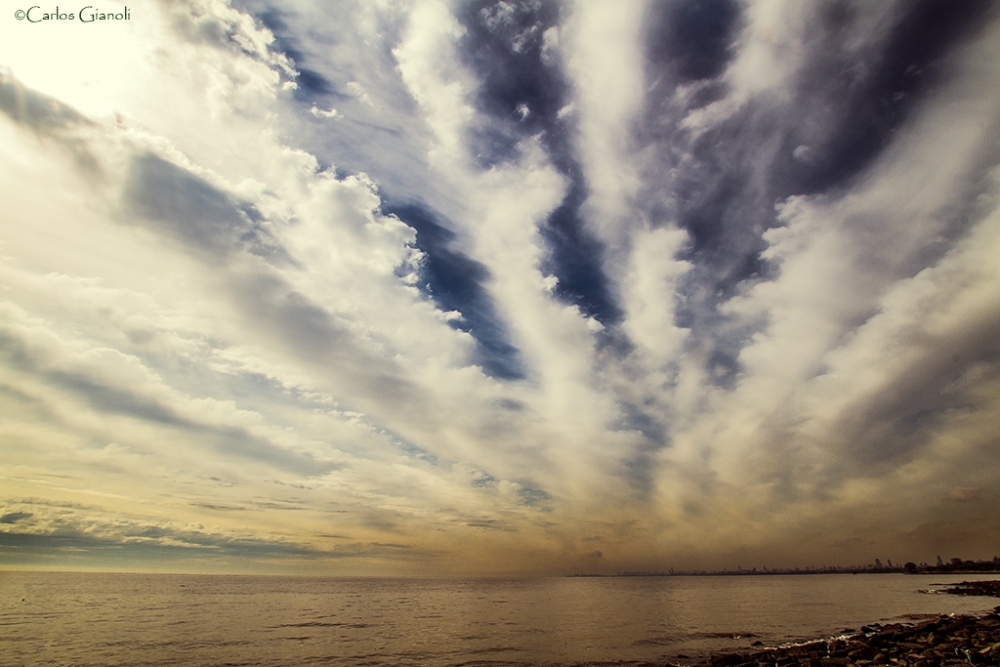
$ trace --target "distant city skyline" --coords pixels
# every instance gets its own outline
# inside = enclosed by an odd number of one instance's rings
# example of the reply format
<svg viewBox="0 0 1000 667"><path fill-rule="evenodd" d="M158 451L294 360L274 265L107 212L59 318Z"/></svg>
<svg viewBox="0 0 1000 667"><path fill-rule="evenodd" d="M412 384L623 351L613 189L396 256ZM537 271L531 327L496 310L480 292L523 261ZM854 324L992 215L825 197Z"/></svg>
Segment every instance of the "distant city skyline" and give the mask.
<svg viewBox="0 0 1000 667"><path fill-rule="evenodd" d="M805 566L994 558L1000 545L1000 8L986 0L666 0L653 2L384 0L158 0L136 5L110 0L84 16L74 7L9 5L0 25L0 567L352 575L551 574Z"/></svg>

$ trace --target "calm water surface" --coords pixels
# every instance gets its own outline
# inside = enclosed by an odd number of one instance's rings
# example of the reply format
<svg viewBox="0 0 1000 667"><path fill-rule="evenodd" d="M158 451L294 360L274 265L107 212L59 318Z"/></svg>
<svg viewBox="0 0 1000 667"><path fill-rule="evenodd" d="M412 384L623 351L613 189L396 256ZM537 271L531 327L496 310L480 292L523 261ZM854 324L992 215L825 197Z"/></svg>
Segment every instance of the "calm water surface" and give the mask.
<svg viewBox="0 0 1000 667"><path fill-rule="evenodd" d="M838 575L723 577L473 579L307 578L276 577L0 572L0 665L225 665L262 666L339 665L362 667L479 665L484 666L583 665L607 662L675 659L679 654L696 657L715 650L747 646L758 640L771 644L831 635L869 623L906 620L908 615L981 612L995 607L997 599L919 593L935 584L990 577L962 576Z"/></svg>

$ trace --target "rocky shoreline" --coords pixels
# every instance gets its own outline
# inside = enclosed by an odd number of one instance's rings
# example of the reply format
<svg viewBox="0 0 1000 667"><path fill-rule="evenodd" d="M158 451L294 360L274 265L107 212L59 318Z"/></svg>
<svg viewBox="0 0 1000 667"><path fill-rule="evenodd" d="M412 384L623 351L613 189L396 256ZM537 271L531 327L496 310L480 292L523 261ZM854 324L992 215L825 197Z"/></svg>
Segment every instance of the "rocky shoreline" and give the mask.
<svg viewBox="0 0 1000 667"><path fill-rule="evenodd" d="M904 623L866 626L851 634L788 646L718 654L706 661L698 663L695 667L747 667L824 666L906 665L916 667L984 665L1000 666L1000 606L982 616L948 615L913 624ZM939 592L960 595L976 595L1000 597L1000 581L974 581L957 584Z"/></svg>
<svg viewBox="0 0 1000 667"><path fill-rule="evenodd" d="M985 596L1000 597L1000 580L987 580L983 581L961 582L941 591L943 593L966 596Z"/></svg>

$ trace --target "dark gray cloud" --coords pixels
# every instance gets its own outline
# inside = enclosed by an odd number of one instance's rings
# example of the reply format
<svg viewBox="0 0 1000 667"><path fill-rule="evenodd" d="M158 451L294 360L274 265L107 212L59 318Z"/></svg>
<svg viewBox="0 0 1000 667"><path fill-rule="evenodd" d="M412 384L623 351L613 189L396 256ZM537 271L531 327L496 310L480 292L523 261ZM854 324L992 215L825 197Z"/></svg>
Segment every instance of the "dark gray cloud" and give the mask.
<svg viewBox="0 0 1000 667"><path fill-rule="evenodd" d="M656 72L669 67L678 81L683 83L719 77L733 55L741 14L740 4L734 0L675 0L663 2L651 3L647 20L648 30L647 62Z"/></svg>
<svg viewBox="0 0 1000 667"><path fill-rule="evenodd" d="M463 318L451 321L452 326L470 334L477 342L476 361L489 376L508 380L525 378L525 368L519 352L510 341L507 325L498 314L485 284L490 278L488 268L451 247L456 235L446 227L438 223L431 212L420 206L383 207L384 214L395 216L417 231L415 246L425 254L421 274L421 289L445 312L458 311Z"/></svg>
<svg viewBox="0 0 1000 667"><path fill-rule="evenodd" d="M323 557L338 559L361 558L367 559L372 558L382 560L423 561L439 557L442 553L431 550L418 548L413 545L394 543L364 542L356 542L332 547L323 551Z"/></svg>
<svg viewBox="0 0 1000 667"><path fill-rule="evenodd" d="M208 443L219 451L236 456L269 463L279 468L305 476L321 475L335 468L333 464L320 461L308 454L296 452L279 446L242 428L222 426L201 422L181 414L175 407L137 391L79 372L69 372L48 367L47 361L18 339L8 333L0 331L0 353L11 366L41 378L51 385L69 392L91 407L103 413L114 415L122 415L176 429L180 432L197 438L199 442Z"/></svg>
<svg viewBox="0 0 1000 667"><path fill-rule="evenodd" d="M375 401L391 401L402 411L418 410L421 398L417 388L391 360L374 356L357 342L352 334L337 322L329 312L313 303L275 273L249 273L229 283L230 296L241 312L248 326L252 326L273 342L307 363L319 365L347 383L357 392L349 396L352 403L363 406Z"/></svg>
<svg viewBox="0 0 1000 667"><path fill-rule="evenodd" d="M39 130L51 130L65 128L77 125L90 125L90 120L66 104L29 88L8 74L0 71L0 109L14 121Z"/></svg>
<svg viewBox="0 0 1000 667"><path fill-rule="evenodd" d="M255 13L257 19L275 35L272 50L287 57L295 69L294 80L297 85L295 92L296 99L302 102L311 104L328 102L328 100L344 100L347 96L339 92L333 82L321 73L307 66L313 56L307 53L304 46L289 25L288 14L278 7L264 5L256 8Z"/></svg>
<svg viewBox="0 0 1000 667"><path fill-rule="evenodd" d="M475 72L479 83L476 100L483 121L471 130L472 149L484 168L512 160L518 156L517 144L527 137L538 136L555 166L572 183L564 200L550 215L540 231L549 249L541 270L559 279L554 292L561 300L578 306L583 313L608 326L619 323L622 315L604 266L606 248L588 227L581 214L581 208L588 195L588 187L573 145L573 124L559 114L572 100L570 87L555 51L549 53L545 47L545 31L558 26L561 18L561 4L553 1L534 3L506 3L499 0L481 0L462 5L458 17L466 31L460 45L462 57Z"/></svg>
<svg viewBox="0 0 1000 667"><path fill-rule="evenodd" d="M559 279L553 292L560 298L579 307L584 314L608 326L619 324L624 313L618 304L604 266L606 248L587 228L581 213L581 207L586 200L587 192L580 176L574 174L574 179L566 199L553 211L541 231L550 251L542 266L543 270Z"/></svg>
<svg viewBox="0 0 1000 667"><path fill-rule="evenodd" d="M0 559L8 560L19 557L66 552L98 559L113 557L118 559L163 560L186 559L193 556L204 557L280 558L293 556L317 558L327 554L314 548L286 541L238 538L215 534L175 530L154 526L129 529L122 534L103 537L87 532L66 528L49 533L0 532Z"/></svg>
<svg viewBox="0 0 1000 667"><path fill-rule="evenodd" d="M126 213L160 225L159 229L166 232L184 245L189 251L201 254L213 261L223 259L230 253L242 249L271 261L291 263L289 255L265 228L263 216L250 204L237 201L200 178L155 155L147 153L139 156L133 161L124 196Z"/></svg>
<svg viewBox="0 0 1000 667"><path fill-rule="evenodd" d="M12 562L44 554L70 554L77 558L107 559L182 560L193 557L212 559L238 558L247 559L278 559L292 557L312 559L377 558L407 559L428 557L432 553L409 544L353 541L321 548L282 537L253 537L165 525L117 515L112 522L99 508L74 508L72 512L53 515L30 531L14 528L0 532L0 561ZM13 524L34 514L26 512L7 513L12 519L0 523ZM340 535L326 535L327 538L350 539ZM40 508L53 505L42 502ZM21 504L34 504L23 500Z"/></svg>
<svg viewBox="0 0 1000 667"><path fill-rule="evenodd" d="M241 251L260 256L282 268L294 267L295 263L264 226L260 215L248 204L240 202L194 175L152 154L143 154L134 160L125 191L124 210L182 244L183 248L198 257L213 271L218 272L228 290L228 297L242 314L247 324L294 355L325 367L360 391L353 399L360 405L372 400L395 400L401 410L416 398L415 386L403 378L399 370L391 361L374 357L362 348L354 336L326 310L292 287L280 272L255 269L226 275L227 263Z"/></svg>
<svg viewBox="0 0 1000 667"><path fill-rule="evenodd" d="M855 406L836 427L846 443L845 464L849 461L857 468L851 472L874 474L916 456L939 433L948 429L950 422L993 409L984 389L1000 381L1000 313L991 313L975 322L971 322L957 335L939 340L904 371L895 376L890 384L861 404Z"/></svg>
<svg viewBox="0 0 1000 667"><path fill-rule="evenodd" d="M518 489L517 494L523 504L530 507L535 507L545 509L549 507L549 504L553 499L552 495L545 491L529 483L522 483Z"/></svg>
<svg viewBox="0 0 1000 667"><path fill-rule="evenodd" d="M85 140L80 138L76 130L94 127L94 122L66 103L27 87L11 74L0 69L0 111L16 123L30 128L39 136L54 140L71 155L79 167L80 175L88 179L99 178L102 174L100 163L92 153Z"/></svg>
<svg viewBox="0 0 1000 667"><path fill-rule="evenodd" d="M476 73L479 85L476 95L477 106L488 120L473 131L473 149L481 162L488 166L517 157L516 144L526 136L541 135L543 141L556 155L557 164L565 170L569 165L562 160L569 159L565 124L558 117L559 111L570 101L569 86L558 63L544 54L544 31L559 25L560 3L550 1L537 3L506 3L499 0L478 0L461 6L457 15L466 31L460 45L462 56Z"/></svg>
<svg viewBox="0 0 1000 667"><path fill-rule="evenodd" d="M946 56L972 38L985 26L996 5L988 0L975 0L958 4L941 0L923 0L903 4L898 20L880 42L866 44L865 49L850 48L845 44L863 9L860 5L841 1L818 4L816 29L807 58L799 72L794 109L800 114L785 131L784 148L775 167L776 195L820 192L840 185L863 169L890 144L896 131L913 113L930 92L943 83L947 75ZM796 160L795 147L808 146L808 154Z"/></svg>
<svg viewBox="0 0 1000 667"><path fill-rule="evenodd" d="M778 269L759 255L768 245L762 233L779 224L774 204L797 194L838 196L863 169L871 164L890 144L900 128L947 73L947 57L975 36L993 10L993 3L977 1L958 5L938 0L902 4L890 30L875 40L868 39L864 5L839 0L811 5L804 49L791 85L780 94L755 96L722 122L695 133L680 123L689 113L729 94L723 75L743 23L736 3L720 0L688 0L654 5L647 33L647 79L652 91L646 100L645 118L636 130L637 141L654 157L646 173L643 199L650 220L657 225L677 225L688 232L691 242L679 257L694 264L681 290L676 324L694 331L693 342L708 349L706 357L710 372L724 386L731 386L740 371L736 357L762 322L738 322L718 312L718 305L753 283L773 279ZM675 86L700 79L693 92L679 102Z"/></svg>
<svg viewBox="0 0 1000 667"><path fill-rule="evenodd" d="M192 502L191 506L198 507L214 511L222 511L226 512L231 511L245 511L250 508L237 505L227 505L216 503Z"/></svg>

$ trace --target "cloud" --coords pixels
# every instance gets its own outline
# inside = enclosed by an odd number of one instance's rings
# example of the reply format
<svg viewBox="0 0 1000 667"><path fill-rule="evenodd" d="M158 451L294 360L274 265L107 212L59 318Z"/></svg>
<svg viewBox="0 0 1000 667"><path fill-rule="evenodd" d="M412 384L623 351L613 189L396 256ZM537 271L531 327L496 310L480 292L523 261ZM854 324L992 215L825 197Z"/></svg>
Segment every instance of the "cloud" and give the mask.
<svg viewBox="0 0 1000 667"><path fill-rule="evenodd" d="M106 514L64 509L58 512L29 502L25 504L41 511L28 529L0 531L0 553L7 559L22 560L26 557L66 553L77 559L91 559L105 564L132 558L143 560L171 560L188 558L192 556L222 559L229 557L254 558L295 557L317 558L322 555L320 551L280 538L261 538L207 531L197 527L152 523L119 514L113 517Z"/></svg>
<svg viewBox="0 0 1000 667"><path fill-rule="evenodd" d="M471 335L477 343L477 361L490 376L508 379L524 378L523 365L517 349L510 343L506 325L499 316L484 284L491 278L485 266L461 253L448 249L456 234L435 222L431 213L414 205L397 208L387 209L385 213L398 217L417 232L414 246L424 254L420 259L421 269L418 284L422 283L423 290L446 315L452 326Z"/></svg>
<svg viewBox="0 0 1000 667"><path fill-rule="evenodd" d="M203 252L213 259L242 247L253 254L273 260L288 260L287 255L261 226L262 215L249 204L234 201L223 192L171 163L153 154L137 156L129 170L130 174L124 193L126 215L144 218L155 224L161 225L192 252Z"/></svg>
<svg viewBox="0 0 1000 667"><path fill-rule="evenodd" d="M982 489L975 487L960 487L954 489L946 495L946 500L953 502L957 502L961 503L974 501L979 499L982 495Z"/></svg>
<svg viewBox="0 0 1000 667"><path fill-rule="evenodd" d="M27 88L7 72L2 72L0 82L0 109L13 120L41 130L51 130L79 124L87 123L86 118L71 108L54 99Z"/></svg>
<svg viewBox="0 0 1000 667"><path fill-rule="evenodd" d="M880 545L914 561L953 538L969 558L987 554L988 528L998 522L982 491L996 486L998 220L997 14L988 2L853 3L715 1L617 4L534 2L246 2L154 3L99 45L78 30L62 72L14 21L0 25L0 194L6 206L0 225L0 433L4 562L108 562L113 551L197 567L365 573L614 571L746 565L757 557L770 566L863 561Z"/></svg>
<svg viewBox="0 0 1000 667"><path fill-rule="evenodd" d="M322 119L337 119L344 117L336 109L332 108L326 111L320 109L314 106L310 109L310 113L316 117Z"/></svg>

